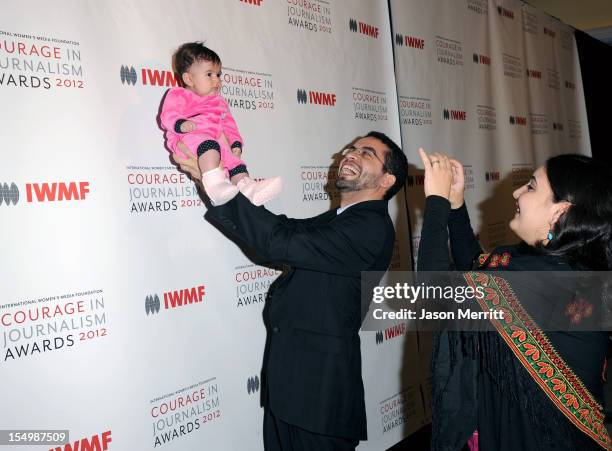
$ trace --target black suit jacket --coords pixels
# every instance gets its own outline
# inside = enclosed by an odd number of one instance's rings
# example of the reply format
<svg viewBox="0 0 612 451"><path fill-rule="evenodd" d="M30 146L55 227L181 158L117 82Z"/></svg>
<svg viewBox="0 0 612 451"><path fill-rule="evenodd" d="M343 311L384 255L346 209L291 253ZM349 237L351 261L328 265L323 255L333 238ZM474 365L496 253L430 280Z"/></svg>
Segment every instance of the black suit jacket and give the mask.
<svg viewBox="0 0 612 451"><path fill-rule="evenodd" d="M362 271L385 271L390 263L394 242L394 228L388 213L387 201L367 201L356 204L339 214L334 209L310 219L291 219L271 213L262 207L255 207L240 193L230 202L210 209L206 216L236 241L241 241L266 260L291 266L291 270L280 276L268 294L264 317L268 335L262 378L266 382L267 403L274 415L286 422L316 433L356 439L367 439L364 393L361 371L361 356L358 332L368 306L361 306L360 276Z"/></svg>

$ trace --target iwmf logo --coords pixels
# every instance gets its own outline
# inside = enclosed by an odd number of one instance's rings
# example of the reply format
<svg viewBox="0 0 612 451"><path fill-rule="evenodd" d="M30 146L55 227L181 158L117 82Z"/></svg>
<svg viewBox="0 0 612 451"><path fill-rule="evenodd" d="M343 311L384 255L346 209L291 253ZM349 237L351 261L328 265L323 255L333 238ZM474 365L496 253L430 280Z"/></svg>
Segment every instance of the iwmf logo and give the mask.
<svg viewBox="0 0 612 451"><path fill-rule="evenodd" d="M43 183L26 183L25 187L26 193L26 203L32 203L55 202L79 200L85 200L90 190L89 182L53 182L49 183L45 182ZM0 207L5 202L7 206L17 204L20 199L20 191L15 183L0 183Z"/></svg>
<svg viewBox="0 0 612 451"><path fill-rule="evenodd" d="M178 80L175 74L171 71L146 68L140 68L140 74L141 84L145 85L165 87L174 87L178 86ZM132 85L133 86L137 84L139 78L138 77L137 72L133 66L122 65L120 69L120 77L122 84Z"/></svg>
<svg viewBox="0 0 612 451"><path fill-rule="evenodd" d="M407 330L406 323L402 323L394 325L388 328L383 331L377 331L375 336L376 344L379 345L383 343L383 341L394 339L399 337L405 334Z"/></svg>
<svg viewBox="0 0 612 451"><path fill-rule="evenodd" d="M297 89L297 99L298 103L307 104L307 103L319 105L330 106L336 106L336 94L332 93L328 93L315 91L307 91L303 89Z"/></svg>
<svg viewBox="0 0 612 451"><path fill-rule="evenodd" d="M503 6L498 6L497 9L499 15L510 19L514 19L514 12L505 8L501 7Z"/></svg>
<svg viewBox="0 0 612 451"><path fill-rule="evenodd" d="M488 171L490 172L485 172L485 178L486 182L498 181L501 179L501 175L499 171Z"/></svg>
<svg viewBox="0 0 612 451"><path fill-rule="evenodd" d="M378 27L373 26L359 21L359 22L355 19L349 19L349 29L353 32L363 34L370 37L377 39L379 35L379 31Z"/></svg>
<svg viewBox="0 0 612 451"><path fill-rule="evenodd" d="M164 304L164 310L172 309L198 303L202 303L205 295L205 285L199 285L199 286L166 292L163 294ZM161 303L159 296L155 294L145 296L145 311L147 315L160 313Z"/></svg>
<svg viewBox="0 0 612 451"><path fill-rule="evenodd" d="M422 50L424 49L425 41L424 39L407 35L405 36L401 34L396 34L395 40L396 46L404 46Z"/></svg>
<svg viewBox="0 0 612 451"><path fill-rule="evenodd" d="M526 74L528 78L541 79L542 79L542 72L538 70L527 68L526 70Z"/></svg>
<svg viewBox="0 0 612 451"><path fill-rule="evenodd" d="M160 307L160 300L157 294L153 294L155 295L147 295L145 299L145 310L147 315L155 313L159 313Z"/></svg>
<svg viewBox="0 0 612 451"><path fill-rule="evenodd" d="M249 395L253 394L259 391L260 387L260 382L259 377L256 375L247 379L247 391Z"/></svg>
<svg viewBox="0 0 612 451"><path fill-rule="evenodd" d="M384 336L382 331L377 331L375 335L375 340L377 345L381 344L384 340Z"/></svg>
<svg viewBox="0 0 612 451"><path fill-rule="evenodd" d="M19 202L19 191L15 183L11 183L10 186L6 183L0 183L0 206L2 206L4 202L8 206L12 204L15 205Z"/></svg>
<svg viewBox="0 0 612 451"><path fill-rule="evenodd" d="M110 449L110 443L112 442L111 429L100 434L94 434L91 438L87 437L81 438L76 441L65 444L59 447L52 448L48 451L75 451L80 450L84 451L88 450L95 451L106 451Z"/></svg>
<svg viewBox="0 0 612 451"><path fill-rule="evenodd" d="M467 118L467 114L465 111L457 110L452 110L444 109L443 112L443 118L446 120L454 120L465 121Z"/></svg>
<svg viewBox="0 0 612 451"><path fill-rule="evenodd" d="M489 56L477 54L478 53L474 53L473 56L473 62L477 64L481 64L489 66L491 65L491 59Z"/></svg>
<svg viewBox="0 0 612 451"><path fill-rule="evenodd" d="M122 84L135 85L137 81L137 75L135 70L134 67L130 67L122 65L120 71L120 76Z"/></svg>
<svg viewBox="0 0 612 451"><path fill-rule="evenodd" d="M509 123L512 125L517 125L526 126L527 124L527 119L526 117L518 116L510 116L509 119Z"/></svg>

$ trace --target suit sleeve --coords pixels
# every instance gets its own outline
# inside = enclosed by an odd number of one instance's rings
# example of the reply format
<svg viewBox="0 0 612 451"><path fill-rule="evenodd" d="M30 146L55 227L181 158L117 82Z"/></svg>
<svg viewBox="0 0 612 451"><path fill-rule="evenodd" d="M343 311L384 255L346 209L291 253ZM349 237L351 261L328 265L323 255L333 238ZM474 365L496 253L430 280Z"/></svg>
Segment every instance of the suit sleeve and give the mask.
<svg viewBox="0 0 612 451"><path fill-rule="evenodd" d="M163 104L160 116L160 120L164 129L174 131L178 133L175 128L178 120L186 120L187 116L186 112L187 108L187 99L182 90L176 89L171 89L166 95Z"/></svg>
<svg viewBox="0 0 612 451"><path fill-rule="evenodd" d="M243 195L239 194L226 204L209 209L206 217L216 223L233 238L244 242L266 260L299 268L347 276L359 277L361 272L368 270L380 254L387 238L388 229L384 216L368 211L358 211L346 212L329 222L316 225L307 225L299 220L288 220L283 216L277 216L261 207L255 207Z"/></svg>

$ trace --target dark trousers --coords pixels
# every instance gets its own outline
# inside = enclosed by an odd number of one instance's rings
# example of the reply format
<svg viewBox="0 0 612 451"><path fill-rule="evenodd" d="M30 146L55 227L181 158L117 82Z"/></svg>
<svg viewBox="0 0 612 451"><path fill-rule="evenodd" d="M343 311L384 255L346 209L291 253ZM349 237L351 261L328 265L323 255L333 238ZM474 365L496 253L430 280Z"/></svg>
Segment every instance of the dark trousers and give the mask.
<svg viewBox="0 0 612 451"><path fill-rule="evenodd" d="M358 440L325 435L310 432L296 426L288 424L277 418L271 413L269 409L266 409L264 420L264 447L266 451L354 451L359 442Z"/></svg>

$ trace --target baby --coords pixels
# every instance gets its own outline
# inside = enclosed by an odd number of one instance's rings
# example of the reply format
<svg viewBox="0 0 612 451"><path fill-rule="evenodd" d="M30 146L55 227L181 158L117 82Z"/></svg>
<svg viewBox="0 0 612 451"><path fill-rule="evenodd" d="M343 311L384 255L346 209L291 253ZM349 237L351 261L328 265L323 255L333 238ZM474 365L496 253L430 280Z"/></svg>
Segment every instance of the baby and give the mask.
<svg viewBox="0 0 612 451"><path fill-rule="evenodd" d="M183 87L173 88L168 91L164 100L160 117L161 123L164 129L168 147L176 154L185 157L182 150L187 149L198 158L198 163L202 174L202 181L207 194L214 206L223 204L232 199L240 190L254 205L260 205L277 196L282 188L282 180L278 177L257 181L250 178L245 163L240 158L242 151L243 141L226 101L220 94L221 84L221 60L216 53L199 42L182 44L173 56L174 67ZM225 169L229 174L230 180L226 177ZM220 161L225 171L219 167Z"/></svg>

